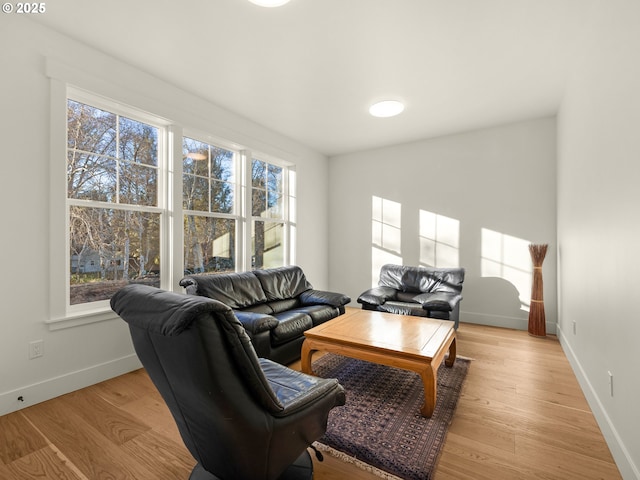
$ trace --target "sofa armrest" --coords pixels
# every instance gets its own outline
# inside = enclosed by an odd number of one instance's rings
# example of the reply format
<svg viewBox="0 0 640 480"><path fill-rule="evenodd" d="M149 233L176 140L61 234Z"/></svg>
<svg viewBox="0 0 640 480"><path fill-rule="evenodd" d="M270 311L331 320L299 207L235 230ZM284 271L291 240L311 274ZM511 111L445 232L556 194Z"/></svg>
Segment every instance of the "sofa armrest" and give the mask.
<svg viewBox="0 0 640 480"><path fill-rule="evenodd" d="M350 297L340 293L316 290L311 289L301 293L299 297L300 301L303 306L318 305L329 305L333 307L339 307L347 304L351 301Z"/></svg>
<svg viewBox="0 0 640 480"><path fill-rule="evenodd" d="M452 311L458 303L462 300L462 296L460 294L456 294L443 292L433 292L429 293L423 293L414 297L413 300L421 304L423 309L439 311Z"/></svg>
<svg viewBox="0 0 640 480"><path fill-rule="evenodd" d="M182 279L181 279L179 283L179 285L185 288L187 294L193 295L197 295L197 283L194 279L186 277Z"/></svg>
<svg viewBox="0 0 640 480"><path fill-rule="evenodd" d="M267 314L253 312L235 311L233 312L248 333L252 335L271 330L272 329L279 325L279 323L277 319Z"/></svg>
<svg viewBox="0 0 640 480"><path fill-rule="evenodd" d="M378 287L372 288L364 292L358 297L357 302L362 304L366 304L379 306L384 304L387 300L391 300L395 299L397 294L397 290L393 288L384 286L380 286Z"/></svg>

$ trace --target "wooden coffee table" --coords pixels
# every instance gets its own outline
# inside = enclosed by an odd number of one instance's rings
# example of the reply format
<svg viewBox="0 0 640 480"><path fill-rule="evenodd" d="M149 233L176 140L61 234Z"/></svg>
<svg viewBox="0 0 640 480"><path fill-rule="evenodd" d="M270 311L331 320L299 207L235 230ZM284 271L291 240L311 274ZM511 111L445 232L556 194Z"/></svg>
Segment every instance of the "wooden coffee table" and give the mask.
<svg viewBox="0 0 640 480"><path fill-rule="evenodd" d="M426 417L430 417L435 407L437 391L437 371L448 350L449 354L444 363L449 367L453 366L456 356L456 339L454 323L450 321L356 309L351 307L345 314L306 331L301 353L301 367L303 372L312 374L312 356L315 351L325 351L363 360L417 372L421 377L424 385L425 401L420 413Z"/></svg>

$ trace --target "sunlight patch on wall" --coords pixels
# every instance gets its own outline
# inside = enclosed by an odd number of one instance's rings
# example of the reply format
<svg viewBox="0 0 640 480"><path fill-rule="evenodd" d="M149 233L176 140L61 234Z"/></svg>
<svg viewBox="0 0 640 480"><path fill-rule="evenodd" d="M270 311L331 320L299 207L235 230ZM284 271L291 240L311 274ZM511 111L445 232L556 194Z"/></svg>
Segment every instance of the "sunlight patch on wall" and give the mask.
<svg viewBox="0 0 640 480"><path fill-rule="evenodd" d="M460 224L459 220L448 217L420 209L419 216L420 264L425 266L438 267L459 267L459 246Z"/></svg>
<svg viewBox="0 0 640 480"><path fill-rule="evenodd" d="M372 286L377 286L380 269L386 263L402 264L401 249L401 204L390 200L381 198L376 196L372 196L372 260L371 264L372 268Z"/></svg>
<svg viewBox="0 0 640 480"><path fill-rule="evenodd" d="M530 243L529 241L491 230L482 228L481 260L481 273L483 277L499 277L511 283L518 291L523 310L528 310L530 303L532 271L532 265L528 247Z"/></svg>

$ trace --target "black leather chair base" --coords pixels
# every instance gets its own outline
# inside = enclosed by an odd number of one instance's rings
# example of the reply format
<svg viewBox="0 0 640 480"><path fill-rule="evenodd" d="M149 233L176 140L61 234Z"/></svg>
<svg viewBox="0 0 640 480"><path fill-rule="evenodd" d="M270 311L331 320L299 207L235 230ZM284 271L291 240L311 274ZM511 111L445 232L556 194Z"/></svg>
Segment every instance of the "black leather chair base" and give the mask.
<svg viewBox="0 0 640 480"><path fill-rule="evenodd" d="M306 449L291 466L290 465L284 473L280 476L278 480L313 480L313 465L311 457L308 451Z"/></svg>
<svg viewBox="0 0 640 480"><path fill-rule="evenodd" d="M290 465L284 473L280 476L278 480L313 480L313 464L310 454L305 450L292 465ZM198 463L191 474L188 480L222 480L206 471Z"/></svg>

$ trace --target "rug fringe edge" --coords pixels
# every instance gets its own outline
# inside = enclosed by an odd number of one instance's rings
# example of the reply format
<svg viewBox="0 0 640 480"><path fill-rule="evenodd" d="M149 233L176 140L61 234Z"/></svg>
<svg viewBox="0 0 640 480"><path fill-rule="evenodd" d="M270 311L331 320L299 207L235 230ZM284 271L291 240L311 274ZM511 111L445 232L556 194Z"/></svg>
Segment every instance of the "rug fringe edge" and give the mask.
<svg viewBox="0 0 640 480"><path fill-rule="evenodd" d="M319 442L314 442L313 445L317 450L324 452L338 459L354 465L359 468L375 475L385 480L402 480L402 478L389 473L382 470L354 457Z"/></svg>

